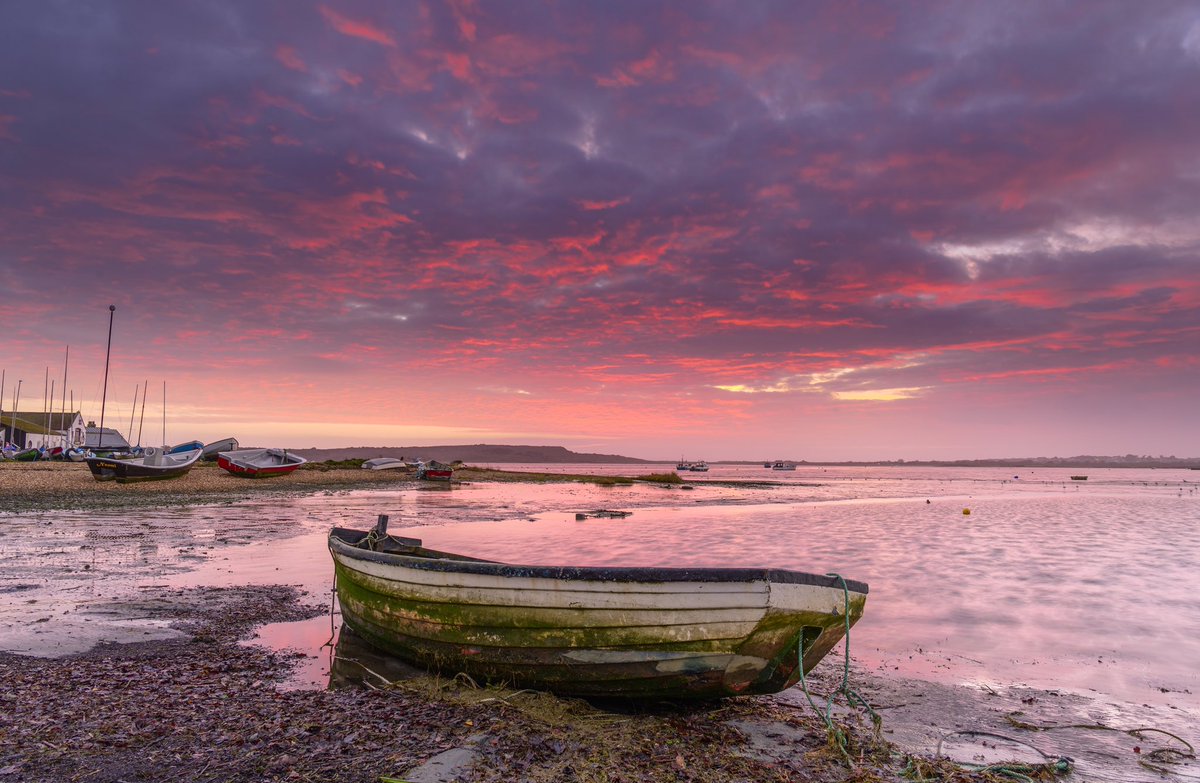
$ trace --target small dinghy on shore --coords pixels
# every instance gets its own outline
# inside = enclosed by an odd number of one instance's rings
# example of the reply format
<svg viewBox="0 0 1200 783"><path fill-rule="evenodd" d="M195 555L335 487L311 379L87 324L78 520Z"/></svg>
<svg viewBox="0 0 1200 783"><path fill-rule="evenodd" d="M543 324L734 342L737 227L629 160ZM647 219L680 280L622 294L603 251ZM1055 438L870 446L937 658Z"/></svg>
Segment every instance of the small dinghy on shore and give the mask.
<svg viewBox="0 0 1200 783"><path fill-rule="evenodd" d="M155 447L146 447L140 457L131 459L114 459L110 457L88 457L86 461L94 478L99 481L115 480L119 483L172 478L184 475L191 469L200 458L201 452L199 448L177 453L167 453Z"/></svg>
<svg viewBox="0 0 1200 783"><path fill-rule="evenodd" d="M203 446L201 459L207 461L214 461L218 460L219 453L233 451L239 449L239 444L236 438L231 437L209 443Z"/></svg>
<svg viewBox="0 0 1200 783"><path fill-rule="evenodd" d="M370 531L333 528L327 540L335 568L337 594L345 624L377 648L425 668L570 695L624 698L706 698L778 692L796 683L802 674L817 664L863 614L868 585L834 576L764 568L573 567L512 565L426 549L419 540L386 535L386 516Z"/></svg>
<svg viewBox="0 0 1200 783"><path fill-rule="evenodd" d="M307 462L306 459L282 449L245 449L218 453L218 465L234 475L249 478L263 478L288 474Z"/></svg>
<svg viewBox="0 0 1200 783"><path fill-rule="evenodd" d="M408 469L407 463L401 459L389 457L379 457L365 460L362 465L362 469L375 470L400 469Z"/></svg>

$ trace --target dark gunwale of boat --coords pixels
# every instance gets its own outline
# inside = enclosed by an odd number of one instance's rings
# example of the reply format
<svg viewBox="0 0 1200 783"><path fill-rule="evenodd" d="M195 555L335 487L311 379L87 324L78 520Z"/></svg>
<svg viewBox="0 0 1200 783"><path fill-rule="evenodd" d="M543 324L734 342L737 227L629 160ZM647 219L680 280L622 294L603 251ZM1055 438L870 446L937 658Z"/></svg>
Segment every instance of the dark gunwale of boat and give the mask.
<svg viewBox="0 0 1200 783"><path fill-rule="evenodd" d="M379 543L396 551L375 551L356 546L368 537L368 531L333 527L329 536L330 548L350 558L431 571L454 572L500 576L576 580L600 582L745 582L762 581L841 588L843 582L837 577L783 569L767 568L702 568L546 566L517 565L477 559L422 548L419 540L389 536ZM846 579L845 584L847 591L867 595L869 590L867 583Z"/></svg>

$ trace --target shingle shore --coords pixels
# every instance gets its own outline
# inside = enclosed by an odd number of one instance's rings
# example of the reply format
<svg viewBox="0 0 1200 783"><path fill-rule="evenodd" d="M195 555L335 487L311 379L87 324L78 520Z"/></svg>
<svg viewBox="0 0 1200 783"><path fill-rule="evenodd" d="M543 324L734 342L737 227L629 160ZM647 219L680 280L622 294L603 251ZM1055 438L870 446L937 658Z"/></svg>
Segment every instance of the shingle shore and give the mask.
<svg viewBox="0 0 1200 783"><path fill-rule="evenodd" d="M213 464L198 465L182 477L122 484L112 481L96 482L85 463L53 462L18 463L4 461L0 466L0 512L61 508L111 507L115 505L176 504L202 502L219 497L242 497L263 492L303 493L329 488L347 488L397 485L415 481L414 475L398 471L373 471L354 468L325 468L321 466L298 470L290 474L263 479L247 479L234 476Z"/></svg>

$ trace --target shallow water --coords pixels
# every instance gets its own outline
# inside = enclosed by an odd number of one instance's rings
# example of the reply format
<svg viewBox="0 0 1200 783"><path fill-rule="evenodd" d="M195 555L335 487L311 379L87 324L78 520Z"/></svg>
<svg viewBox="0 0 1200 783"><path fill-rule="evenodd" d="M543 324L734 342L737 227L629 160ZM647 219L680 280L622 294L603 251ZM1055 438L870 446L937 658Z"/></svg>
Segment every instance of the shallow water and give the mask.
<svg viewBox="0 0 1200 783"><path fill-rule="evenodd" d="M484 483L393 491L347 491L155 512L90 513L64 512L5 517L0 547L0 631L16 628L15 616L51 602L47 585L86 615L87 601L155 585L278 583L299 585L320 601L328 600L332 570L324 540L330 525L367 528L381 512L391 516L390 532L422 538L428 546L512 562L588 565L771 566L842 575L871 584L866 613L850 637L856 662L885 673L1000 690L1020 685L1087 696L1089 720L1153 719L1157 727L1193 737L1200 713L1200 548L1194 544L1200 517L1200 473L1176 470L1048 470L905 468L801 468L794 472L717 465L708 474L690 474L694 487ZM277 646L301 649L314 657L297 681L325 682L329 656L319 650L332 631L328 618L263 629L262 638ZM633 475L672 470L674 466L539 466L532 469ZM624 519L575 518L575 513L604 508L633 511ZM43 547L33 553L18 532L24 527L40 529ZM125 526L132 515L135 535L104 538L116 517ZM65 559L72 565L46 580L44 564ZM766 485L727 485L721 481L772 482ZM1069 475L1087 472L1088 481L1071 481Z"/></svg>

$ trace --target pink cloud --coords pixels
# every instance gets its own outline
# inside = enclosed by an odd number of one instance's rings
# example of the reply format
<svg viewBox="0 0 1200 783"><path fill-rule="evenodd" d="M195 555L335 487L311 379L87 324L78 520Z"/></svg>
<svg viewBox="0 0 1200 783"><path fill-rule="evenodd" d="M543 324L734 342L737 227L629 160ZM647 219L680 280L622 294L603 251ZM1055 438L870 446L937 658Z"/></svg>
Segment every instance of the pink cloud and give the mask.
<svg viewBox="0 0 1200 783"><path fill-rule="evenodd" d="M301 72L307 72L307 67L294 47L283 45L279 45L275 51L275 58L282 64L289 69Z"/></svg>
<svg viewBox="0 0 1200 783"><path fill-rule="evenodd" d="M320 13L333 28L344 35L369 41L394 48L397 44L390 34L369 22L351 19L322 4L319 8Z"/></svg>

